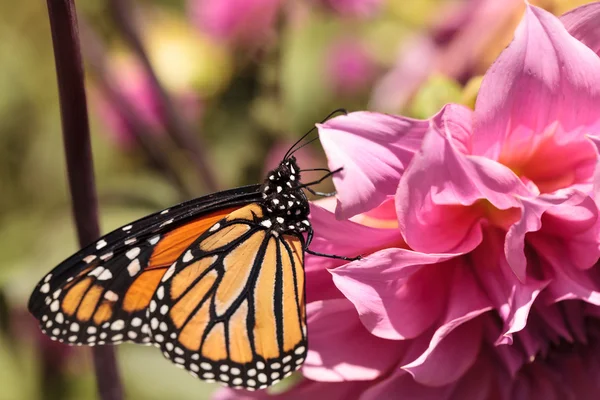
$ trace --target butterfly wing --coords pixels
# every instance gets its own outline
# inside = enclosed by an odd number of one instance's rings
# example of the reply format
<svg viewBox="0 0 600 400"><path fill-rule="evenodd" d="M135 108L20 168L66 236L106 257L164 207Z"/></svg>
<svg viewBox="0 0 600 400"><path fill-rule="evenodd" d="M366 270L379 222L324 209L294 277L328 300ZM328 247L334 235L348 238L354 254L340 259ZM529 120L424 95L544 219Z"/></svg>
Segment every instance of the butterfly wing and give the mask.
<svg viewBox="0 0 600 400"><path fill-rule="evenodd" d="M260 198L259 186L255 185L218 193L189 201L146 217L112 232L87 246L55 268L38 283L29 301L29 310L40 322L42 331L53 339L72 344L92 345L110 343L115 344L125 340L140 343L151 343L150 330L147 320L147 309L159 283L166 270L188 246L219 220L233 211Z"/></svg>
<svg viewBox="0 0 600 400"><path fill-rule="evenodd" d="M219 381L235 388L258 389L274 384L300 367L306 356L306 329L304 305L303 237L299 234L281 235L271 233L260 223L264 210L257 204L252 204L233 212L200 236L166 272L150 304L148 317L152 338L161 348L165 356L194 375L208 381Z"/></svg>

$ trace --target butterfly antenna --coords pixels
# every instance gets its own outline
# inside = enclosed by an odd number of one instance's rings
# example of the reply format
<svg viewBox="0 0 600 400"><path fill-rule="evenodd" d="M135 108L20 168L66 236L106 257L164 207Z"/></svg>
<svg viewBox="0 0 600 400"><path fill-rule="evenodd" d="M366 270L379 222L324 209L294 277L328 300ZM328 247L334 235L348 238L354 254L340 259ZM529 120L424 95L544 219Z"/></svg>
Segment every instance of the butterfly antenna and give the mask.
<svg viewBox="0 0 600 400"><path fill-rule="evenodd" d="M296 151L303 147L304 147L304 145L297 149L294 148L299 144L309 135L316 129L316 126L315 126L302 136L298 141L294 143L286 153L284 157L284 159L286 159L290 156ZM348 114L347 110L340 108L341 109L337 109L332 112L320 122L321 124L325 122L335 115L339 113L346 115Z"/></svg>
<svg viewBox="0 0 600 400"><path fill-rule="evenodd" d="M312 139L307 142L306 142L289 153L289 156L293 155L293 154L301 149L306 146L317 140L318 140L318 136Z"/></svg>

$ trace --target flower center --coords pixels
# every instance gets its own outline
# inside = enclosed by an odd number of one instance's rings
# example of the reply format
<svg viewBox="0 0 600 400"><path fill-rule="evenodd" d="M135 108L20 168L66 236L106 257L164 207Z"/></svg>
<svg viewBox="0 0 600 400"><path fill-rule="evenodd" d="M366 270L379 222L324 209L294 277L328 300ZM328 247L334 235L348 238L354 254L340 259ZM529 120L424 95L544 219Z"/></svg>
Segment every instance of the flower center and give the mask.
<svg viewBox="0 0 600 400"><path fill-rule="evenodd" d="M583 130L565 132L557 122L550 124L542 133L536 133L525 127L517 127L506 140L498 161L507 166L525 181L531 181L538 187L541 193L546 193L579 184L585 184L590 183L596 163L597 154L592 142L586 138Z"/></svg>

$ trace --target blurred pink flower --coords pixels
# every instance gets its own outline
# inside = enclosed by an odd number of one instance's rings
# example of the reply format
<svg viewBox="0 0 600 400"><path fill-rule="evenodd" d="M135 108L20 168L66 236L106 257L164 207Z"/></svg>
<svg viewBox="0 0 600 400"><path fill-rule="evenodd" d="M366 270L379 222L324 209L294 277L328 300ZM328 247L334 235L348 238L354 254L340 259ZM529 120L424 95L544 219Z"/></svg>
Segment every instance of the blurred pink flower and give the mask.
<svg viewBox="0 0 600 400"><path fill-rule="evenodd" d="M428 121L360 111L320 124L320 137L332 170L345 167L334 179L338 195L335 203L329 199L311 208L311 218L316 234L312 250L343 255L364 254L365 258L351 263L307 256L306 268L309 353L302 371L306 379L283 395L287 399L307 398L312 393L328 393L327 399L449 399L594 399L600 389L600 248L598 206L600 123L600 57L594 51L600 42L591 14L600 15L600 3L567 13L562 22L543 10L529 5L511 43L485 75L474 110L450 104ZM220 399L262 398L265 394L246 395L222 390Z"/></svg>
<svg viewBox="0 0 600 400"><path fill-rule="evenodd" d="M327 56L326 64L327 76L326 83L337 93L341 95L354 95L359 94L369 88L376 74L377 67L373 58L362 44L355 38L345 38L331 43Z"/></svg>
<svg viewBox="0 0 600 400"><path fill-rule="evenodd" d="M145 124L145 134L162 135L164 131L162 124L164 118L158 99L158 95L150 80L139 63L129 57L122 59L115 59L109 74L113 90L127 103L138 119ZM136 145L135 133L129 115L111 98L111 93L97 88L92 94L92 98L97 114L107 129L106 132L112 141L124 149L133 149ZM190 90L189 92L177 93L176 98L183 111L184 116L190 119L197 118L199 114L200 103L197 95Z"/></svg>
<svg viewBox="0 0 600 400"><path fill-rule="evenodd" d="M273 32L281 2L280 0L188 0L188 7L192 21L200 30L216 40L239 46L249 46L263 44Z"/></svg>
<svg viewBox="0 0 600 400"><path fill-rule="evenodd" d="M332 11L337 13L342 16L359 17L371 17L377 14L381 9L383 5L383 0L316 0L321 4Z"/></svg>
<svg viewBox="0 0 600 400"><path fill-rule="evenodd" d="M403 41L395 66L376 83L372 93L370 105L372 109L385 112L396 112L402 109L427 78L436 73L463 81L478 73L477 66L490 50L497 46L496 42L504 43L498 37L505 29L519 9L523 7L523 0L507 0L503 1L491 0L466 0L461 2L452 2L442 5L439 14L441 20L426 34L415 35Z"/></svg>

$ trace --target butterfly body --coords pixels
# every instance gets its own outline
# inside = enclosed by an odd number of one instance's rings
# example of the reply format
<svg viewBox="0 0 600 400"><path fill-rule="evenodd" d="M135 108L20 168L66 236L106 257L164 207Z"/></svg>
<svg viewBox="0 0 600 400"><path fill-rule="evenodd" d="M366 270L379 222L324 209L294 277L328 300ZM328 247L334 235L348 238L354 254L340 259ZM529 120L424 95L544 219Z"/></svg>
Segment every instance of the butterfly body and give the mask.
<svg viewBox="0 0 600 400"><path fill-rule="evenodd" d="M262 389L277 382L300 367L306 357L307 345L304 299L304 253L307 245L303 234L313 235L308 219L309 207L294 157L286 157L277 168L269 173L264 183L209 195L162 211L115 230L67 259L42 279L35 288L29 303L30 312L39 320L42 331L55 340L74 345L91 345L116 344L126 341L157 346L169 360L203 380L219 382L235 388Z"/></svg>

